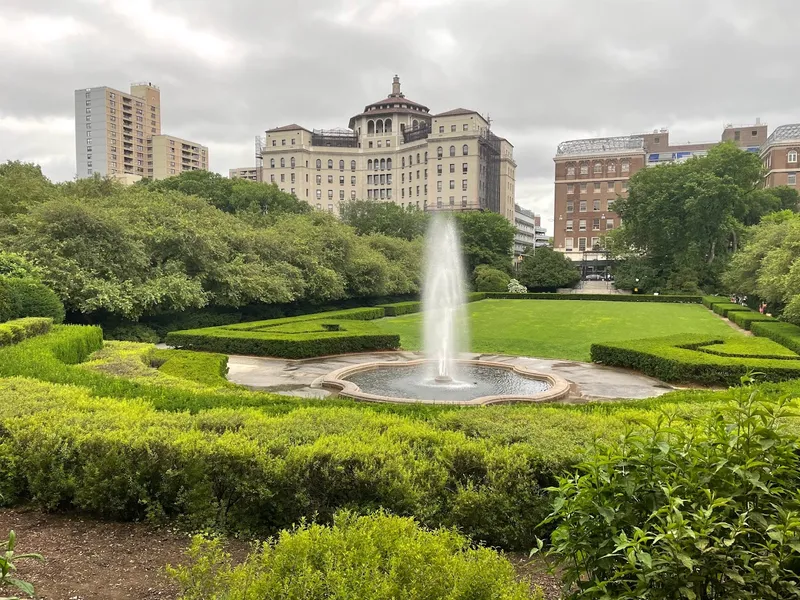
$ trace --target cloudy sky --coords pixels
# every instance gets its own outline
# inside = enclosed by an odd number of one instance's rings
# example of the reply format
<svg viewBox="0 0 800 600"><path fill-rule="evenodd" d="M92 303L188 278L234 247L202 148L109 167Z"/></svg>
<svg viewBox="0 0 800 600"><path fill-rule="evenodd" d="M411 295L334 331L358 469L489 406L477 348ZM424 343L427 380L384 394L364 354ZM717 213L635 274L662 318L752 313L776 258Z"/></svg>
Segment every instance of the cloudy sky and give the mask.
<svg viewBox="0 0 800 600"><path fill-rule="evenodd" d="M632 133L667 127L674 142L717 140L725 123L751 124L759 116L771 126L800 121L800 80L798 76L800 2L785 0L243 0L0 0L0 161L15 159L38 162L52 180L72 179L75 168L73 90L102 85L125 90L131 81L151 81L161 87L163 131L209 145L212 170L225 174L230 167L253 165L253 137L268 128L295 122L310 128L342 127L368 103L387 96L394 73L400 74L405 95L439 112L462 106L490 115L494 130L515 144L518 202L543 214L546 225L552 226L552 158L559 140Z"/></svg>

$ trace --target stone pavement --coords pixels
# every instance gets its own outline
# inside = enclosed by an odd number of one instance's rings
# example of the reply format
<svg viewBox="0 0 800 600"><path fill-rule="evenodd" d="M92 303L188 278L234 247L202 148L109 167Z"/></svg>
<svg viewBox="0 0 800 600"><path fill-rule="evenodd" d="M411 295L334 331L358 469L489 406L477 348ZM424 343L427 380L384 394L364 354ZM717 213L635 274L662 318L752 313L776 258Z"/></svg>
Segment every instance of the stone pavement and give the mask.
<svg viewBox="0 0 800 600"><path fill-rule="evenodd" d="M421 354L410 352L377 352L298 360L292 360L231 355L228 364L229 368L228 379L233 382L254 389L302 397L325 397L330 393L319 388L317 381L325 374L347 366L367 362L383 362L406 361L420 358ZM674 389L667 384L634 372L594 364L560 360L552 360L500 355L478 354L462 354L461 359L479 359L523 365L536 371L558 375L575 385L572 401L646 398L660 395Z"/></svg>

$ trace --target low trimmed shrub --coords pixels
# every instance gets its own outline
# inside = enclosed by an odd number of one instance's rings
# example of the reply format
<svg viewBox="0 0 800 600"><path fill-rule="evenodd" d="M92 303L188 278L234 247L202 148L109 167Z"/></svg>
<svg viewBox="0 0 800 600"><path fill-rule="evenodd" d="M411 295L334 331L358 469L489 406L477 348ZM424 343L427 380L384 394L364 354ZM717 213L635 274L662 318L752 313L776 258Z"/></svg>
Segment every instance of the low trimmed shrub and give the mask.
<svg viewBox="0 0 800 600"><path fill-rule="evenodd" d="M753 356L743 357L702 352L702 348L726 343L728 339L692 334L597 344L592 344L590 350L592 361L607 365L635 369L647 375L669 382L692 382L708 385L718 385L733 386L738 384L742 376L753 370L763 373L767 381L781 381L800 377L800 357L796 360L785 358L771 358L763 355L763 345L751 345ZM748 345L746 340L736 340L738 352Z"/></svg>
<svg viewBox="0 0 800 600"><path fill-rule="evenodd" d="M168 570L181 587L181 600L221 600L227 598L294 598L308 600L326 600L331 598L361 600L542 600L541 591L533 592L527 582L517 582L512 564L489 548L471 546L470 541L452 530L424 530L413 519L379 514L360 516L345 512L336 514L331 527L313 524L282 531L280 535L249 555L244 562L234 565L219 541L195 537L188 553L191 564Z"/></svg>
<svg viewBox="0 0 800 600"><path fill-rule="evenodd" d="M756 321L773 322L777 322L777 320L770 316L754 311L734 311L729 313L729 319L744 329L750 330L751 323Z"/></svg>
<svg viewBox="0 0 800 600"><path fill-rule="evenodd" d="M411 301L407 302L385 305L381 305L380 308L384 309L385 315L387 317L391 317L420 312L422 309L422 301Z"/></svg>
<svg viewBox="0 0 800 600"><path fill-rule="evenodd" d="M628 302L686 303L699 304L702 300L702 296L684 295L647 295L625 294L588 294L566 293L533 293L519 294L495 292L485 292L485 299L523 299L540 300L544 299L553 300L574 300L597 301Z"/></svg>
<svg viewBox="0 0 800 600"><path fill-rule="evenodd" d="M28 317L0 323L0 346L5 346L17 343L31 337L45 334L51 329L53 322L52 318L44 317Z"/></svg>
<svg viewBox="0 0 800 600"><path fill-rule="evenodd" d="M703 305L707 308L711 309L715 304L730 304L730 297L726 296L703 296L701 300Z"/></svg>
<svg viewBox="0 0 800 600"><path fill-rule="evenodd" d="M799 354L800 354L800 327L792 324L776 321L765 321L758 320L750 322L750 329L755 335L768 338Z"/></svg>
<svg viewBox="0 0 800 600"><path fill-rule="evenodd" d="M52 290L37 280L0 277L0 322L29 317L50 317L54 323L61 323L64 319L65 311L62 303Z"/></svg>
<svg viewBox="0 0 800 600"><path fill-rule="evenodd" d="M717 314L726 318L730 317L731 313L736 312L746 312L744 313L754 312L748 307L728 302L726 303L717 303L712 305L711 310Z"/></svg>
<svg viewBox="0 0 800 600"><path fill-rule="evenodd" d="M155 350L152 354L152 359L158 366L158 370L162 373L185 380L195 382L210 387L237 387L226 379L228 368L228 356L221 354L174 350Z"/></svg>

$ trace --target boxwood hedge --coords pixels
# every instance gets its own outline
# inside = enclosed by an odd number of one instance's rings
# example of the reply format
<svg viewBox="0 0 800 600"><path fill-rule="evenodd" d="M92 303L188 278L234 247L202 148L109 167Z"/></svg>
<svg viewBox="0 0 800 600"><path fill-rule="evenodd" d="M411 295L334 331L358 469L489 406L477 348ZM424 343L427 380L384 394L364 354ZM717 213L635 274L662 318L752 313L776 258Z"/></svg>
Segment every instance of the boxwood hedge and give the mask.
<svg viewBox="0 0 800 600"><path fill-rule="evenodd" d="M690 295L645 295L623 294L591 294L569 293L533 293L519 294L500 292L487 292L483 295L488 299L525 299L540 300L544 299L555 300L611 301L616 302L644 302L667 303L684 303L699 304L702 300L702 296Z"/></svg>
<svg viewBox="0 0 800 600"><path fill-rule="evenodd" d="M719 315L724 317L729 318L733 312L752 312L750 308L737 304L728 302L726 303L715 303L711 308L715 313Z"/></svg>
<svg viewBox="0 0 800 600"><path fill-rule="evenodd" d="M31 337L47 333L50 329L54 319L47 317L28 317L0 323L0 346L10 345Z"/></svg>
<svg viewBox="0 0 800 600"><path fill-rule="evenodd" d="M729 319L744 329L751 330L751 323L756 321L773 322L777 322L777 320L770 316L751 310L749 311L737 311L729 312Z"/></svg>
<svg viewBox="0 0 800 600"><path fill-rule="evenodd" d="M750 329L755 335L769 338L778 343L800 354L800 327L785 322L756 320L750 322Z"/></svg>
<svg viewBox="0 0 800 600"><path fill-rule="evenodd" d="M765 379L771 381L781 381L800 377L800 359L776 358L763 354L763 345L751 345L752 356L744 356L747 341L736 339L740 356L703 352L703 347L726 344L727 338L715 338L694 334L597 344L592 344L590 351L592 360L606 365L635 369L647 375L669 382L694 382L707 385L738 385L742 376L753 370L763 373Z"/></svg>

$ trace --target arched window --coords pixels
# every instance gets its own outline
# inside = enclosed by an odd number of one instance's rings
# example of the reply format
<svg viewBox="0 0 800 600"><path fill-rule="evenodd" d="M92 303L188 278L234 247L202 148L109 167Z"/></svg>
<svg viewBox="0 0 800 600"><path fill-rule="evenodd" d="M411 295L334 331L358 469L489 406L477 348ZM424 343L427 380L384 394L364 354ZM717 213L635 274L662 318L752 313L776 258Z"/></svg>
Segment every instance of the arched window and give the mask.
<svg viewBox="0 0 800 600"><path fill-rule="evenodd" d="M449 154L452 158L453 157L456 155L455 146L450 146L449 150Z"/></svg>
<svg viewBox="0 0 800 600"><path fill-rule="evenodd" d="M373 120L369 120L367 124L367 133L372 135L375 131L375 124Z"/></svg>
<svg viewBox="0 0 800 600"><path fill-rule="evenodd" d="M418 120L414 119L412 123L412 125L413 129L417 129L419 124Z"/></svg>
<svg viewBox="0 0 800 600"><path fill-rule="evenodd" d="M443 149L441 146L437 148L437 158L441 159L443 155Z"/></svg>
<svg viewBox="0 0 800 600"><path fill-rule="evenodd" d="M275 160L276 159L272 158L270 160L270 168L275 168Z"/></svg>
<svg viewBox="0 0 800 600"><path fill-rule="evenodd" d="M787 153L787 162L790 163L797 163L798 161L798 153L796 150L792 150Z"/></svg>
<svg viewBox="0 0 800 600"><path fill-rule="evenodd" d="M379 119L376 121L375 128L375 132L376 134L381 133L383 133L383 121Z"/></svg>
<svg viewBox="0 0 800 600"><path fill-rule="evenodd" d="M355 171L356 169L356 161L352 159L350 165L351 171Z"/></svg>
<svg viewBox="0 0 800 600"><path fill-rule="evenodd" d="M386 168L389 170L393 169L392 168L392 160L390 157L386 162Z"/></svg>
<svg viewBox="0 0 800 600"><path fill-rule="evenodd" d="M385 170L386 166L386 161L385 159L381 159L380 162L380 170Z"/></svg>
<svg viewBox="0 0 800 600"><path fill-rule="evenodd" d="M328 169L333 169L333 161L332 159L328 159Z"/></svg>
<svg viewBox="0 0 800 600"><path fill-rule="evenodd" d="M367 164L367 169L370 170L372 169L372 163L373 163L372 159L368 159Z"/></svg>
<svg viewBox="0 0 800 600"><path fill-rule="evenodd" d="M428 154L427 150L424 154L424 161L427 165L428 158Z"/></svg>
<svg viewBox="0 0 800 600"><path fill-rule="evenodd" d="M467 144L464 144L462 147L462 154L465 156L467 156L469 152L469 149Z"/></svg>
<svg viewBox="0 0 800 600"><path fill-rule="evenodd" d="M283 168L285 167L285 158L281 158L280 161L280 167Z"/></svg>
<svg viewBox="0 0 800 600"><path fill-rule="evenodd" d="M345 166L345 162L344 160L340 160L339 163L339 169L343 171Z"/></svg>
<svg viewBox="0 0 800 600"><path fill-rule="evenodd" d="M374 168L374 170L379 170L380 164L379 160L377 159L375 159L373 164Z"/></svg>
<svg viewBox="0 0 800 600"><path fill-rule="evenodd" d="M385 119L384 129L386 133L391 133L392 131L392 120L390 119Z"/></svg>
<svg viewBox="0 0 800 600"><path fill-rule="evenodd" d="M296 164L296 162L295 157L291 157L290 160L290 164L291 168L295 168Z"/></svg>
<svg viewBox="0 0 800 600"><path fill-rule="evenodd" d="M419 164L420 162L420 155L418 152L416 155L416 163Z"/></svg>
<svg viewBox="0 0 800 600"><path fill-rule="evenodd" d="M408 159L408 163L409 167L413 165L413 155L409 155Z"/></svg>
<svg viewBox="0 0 800 600"><path fill-rule="evenodd" d="M316 168L317 170L321 169L322 164L321 159L317 159L316 162Z"/></svg>
<svg viewBox="0 0 800 600"><path fill-rule="evenodd" d="M406 164L405 157L401 157L401 168L405 168Z"/></svg>

